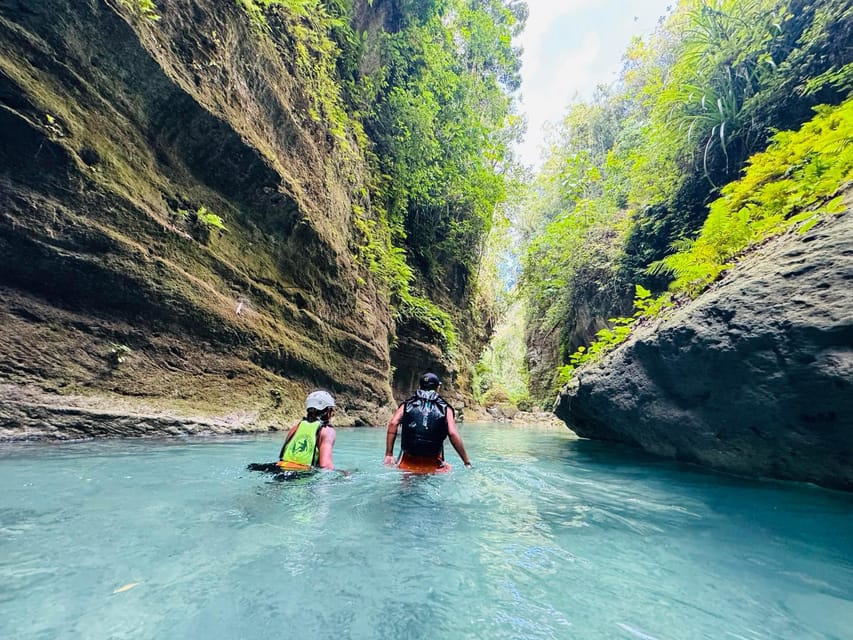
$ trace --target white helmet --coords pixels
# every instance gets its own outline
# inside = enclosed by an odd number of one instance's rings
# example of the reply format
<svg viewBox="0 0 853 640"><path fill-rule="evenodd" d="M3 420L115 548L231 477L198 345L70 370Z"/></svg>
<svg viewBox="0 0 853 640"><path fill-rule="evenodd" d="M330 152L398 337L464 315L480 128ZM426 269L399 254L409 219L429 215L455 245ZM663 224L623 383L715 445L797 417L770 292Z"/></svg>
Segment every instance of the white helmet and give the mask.
<svg viewBox="0 0 853 640"><path fill-rule="evenodd" d="M322 411L330 407L335 407L335 401L331 394L326 391L321 390L310 393L307 397L306 402L306 409L315 409L319 411Z"/></svg>

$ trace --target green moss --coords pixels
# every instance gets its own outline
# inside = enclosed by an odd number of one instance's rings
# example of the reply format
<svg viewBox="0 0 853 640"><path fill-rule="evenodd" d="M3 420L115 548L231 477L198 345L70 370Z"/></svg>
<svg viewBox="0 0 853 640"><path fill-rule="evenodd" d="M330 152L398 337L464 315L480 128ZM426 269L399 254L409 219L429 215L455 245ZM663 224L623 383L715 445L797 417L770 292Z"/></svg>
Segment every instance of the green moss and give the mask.
<svg viewBox="0 0 853 640"><path fill-rule="evenodd" d="M151 21L157 21L161 19L161 17L157 12L157 8L153 0L119 0L123 5L132 11L135 15Z"/></svg>

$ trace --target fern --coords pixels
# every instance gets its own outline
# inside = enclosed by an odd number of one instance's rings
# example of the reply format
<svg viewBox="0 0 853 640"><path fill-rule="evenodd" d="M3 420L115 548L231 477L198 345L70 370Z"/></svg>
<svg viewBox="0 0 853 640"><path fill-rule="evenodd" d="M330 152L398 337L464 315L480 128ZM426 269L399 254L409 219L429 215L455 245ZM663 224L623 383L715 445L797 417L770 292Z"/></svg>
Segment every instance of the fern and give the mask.
<svg viewBox="0 0 853 640"><path fill-rule="evenodd" d="M698 238L680 246L678 251L652 266L656 272L669 272L676 276L670 291L696 296L730 266L737 256L750 247L797 224L807 231L825 215L838 213L843 210L843 201L835 195L853 176L853 98L834 108L818 107L816 116L798 131L777 132L768 149L751 157L743 178L724 187L721 196L710 205L710 213Z"/></svg>
<svg viewBox="0 0 853 640"><path fill-rule="evenodd" d="M640 318L655 316L673 305L670 296L666 295L654 298L649 290L638 284L635 288L634 308L635 312L632 317L621 317L607 319L611 326L603 328L596 333L596 339L587 347L581 346L569 356L569 364L559 367L557 374L558 381L562 384L567 383L573 375L575 370L587 363L597 361L614 348L627 340L631 333L633 327Z"/></svg>

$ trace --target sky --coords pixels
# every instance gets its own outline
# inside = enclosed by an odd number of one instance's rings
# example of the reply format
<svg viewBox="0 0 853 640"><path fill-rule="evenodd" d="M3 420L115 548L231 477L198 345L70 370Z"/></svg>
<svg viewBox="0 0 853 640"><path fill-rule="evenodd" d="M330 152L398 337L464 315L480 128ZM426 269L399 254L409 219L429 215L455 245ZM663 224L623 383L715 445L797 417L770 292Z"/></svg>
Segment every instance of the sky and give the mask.
<svg viewBox="0 0 853 640"><path fill-rule="evenodd" d="M540 163L540 149L545 143L543 128L546 122L555 123L559 122L573 98L588 99L598 84L610 84L616 80L621 67L621 59L633 36L650 34L660 17L668 13L668 7L676 5L677 0L528 0L529 15L524 33L516 41L523 49L522 62L521 111L527 116L527 133L525 139L516 149L522 163L538 167Z"/></svg>

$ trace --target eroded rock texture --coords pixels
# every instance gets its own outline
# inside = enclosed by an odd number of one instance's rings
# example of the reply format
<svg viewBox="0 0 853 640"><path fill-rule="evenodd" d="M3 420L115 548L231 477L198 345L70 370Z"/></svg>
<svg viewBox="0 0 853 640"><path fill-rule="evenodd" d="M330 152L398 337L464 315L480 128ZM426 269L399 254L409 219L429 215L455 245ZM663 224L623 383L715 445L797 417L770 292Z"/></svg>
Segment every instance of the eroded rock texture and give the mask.
<svg viewBox="0 0 853 640"><path fill-rule="evenodd" d="M3 438L64 434L49 424L53 414L72 436L99 435L98 420L74 419L82 397L111 397L114 403L98 410L111 415L175 413L160 422L167 433L188 414L214 416L218 425L230 425L227 416L243 415L234 429L272 427L298 414L306 389L327 386L340 397L339 424L378 424L392 407L390 344L394 328L387 301L367 270L358 264L353 205L367 211L364 159L310 115L310 98L294 79L292 54L257 33L238 3L202 0L162 5L158 22L135 15L125 4L108 0L0 0L0 287L0 382L4 382L0 422ZM218 214L227 230L199 221L199 212ZM156 421L137 421L136 435L157 431Z"/></svg>
<svg viewBox="0 0 853 640"><path fill-rule="evenodd" d="M631 339L596 366L582 369L558 397L556 413L581 437L630 443L656 454L740 474L806 481L853 491L853 211L816 225L802 236L795 231L771 242L754 252L708 292L654 325L637 329Z"/></svg>

